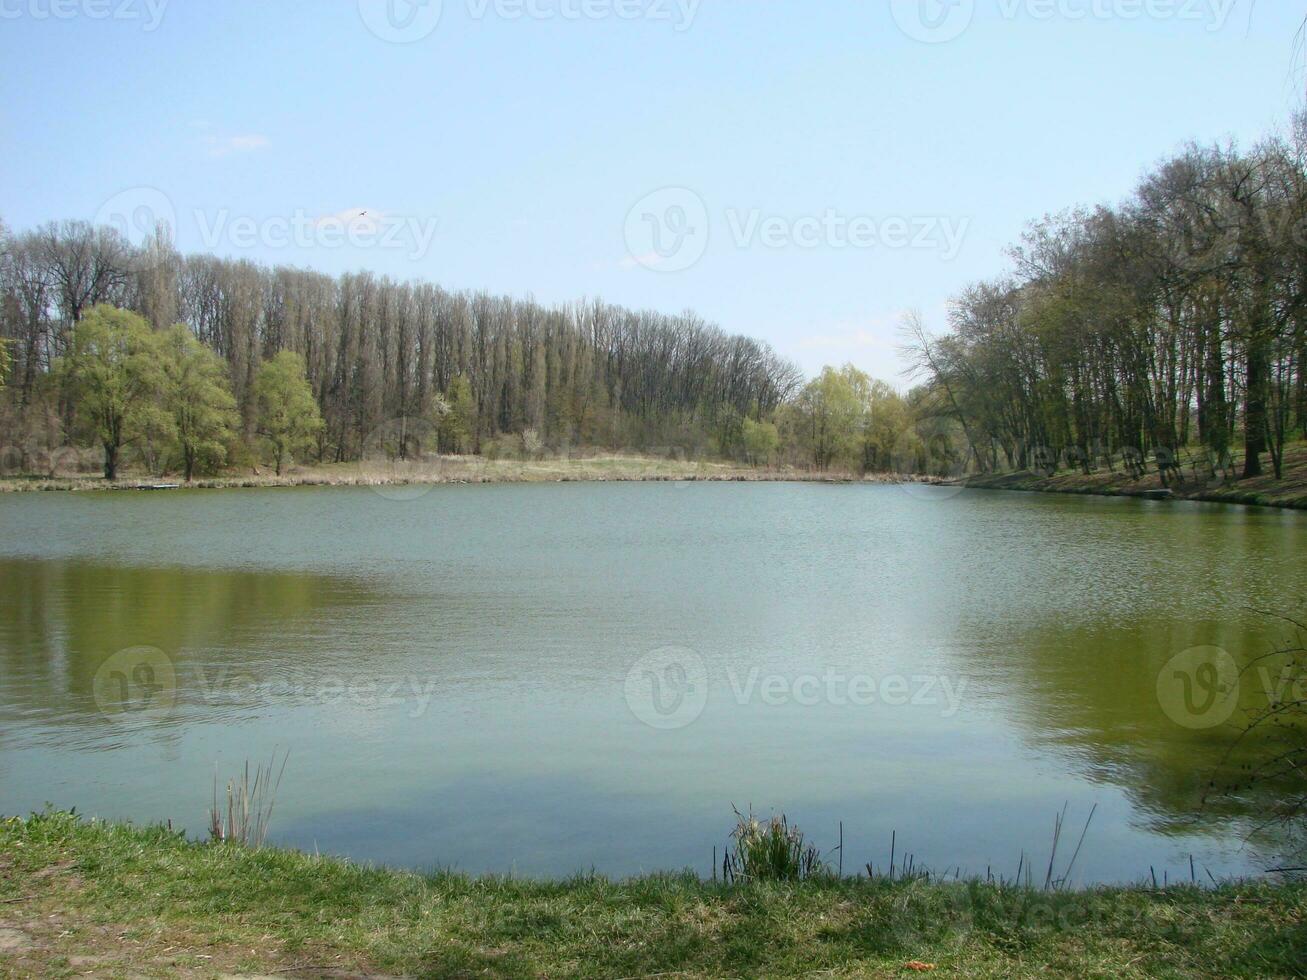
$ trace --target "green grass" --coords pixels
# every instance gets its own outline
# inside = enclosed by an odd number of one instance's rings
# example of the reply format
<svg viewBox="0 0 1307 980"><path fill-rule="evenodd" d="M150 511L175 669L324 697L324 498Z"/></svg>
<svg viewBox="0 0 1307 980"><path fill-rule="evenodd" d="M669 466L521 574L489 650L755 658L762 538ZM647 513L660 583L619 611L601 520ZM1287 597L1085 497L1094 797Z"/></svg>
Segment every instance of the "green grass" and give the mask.
<svg viewBox="0 0 1307 980"><path fill-rule="evenodd" d="M1111 889L1051 893L979 883L940 884L820 878L799 882L707 883L691 875L665 875L620 882L588 877L553 883L392 872L294 852L194 843L166 830L83 822L64 813L0 821L0 937L10 937L10 952L0 952L0 972L7 975L208 976L237 973L319 976L331 970L368 975L531 977L909 976L911 960L937 965L931 976L1232 977L1301 976L1307 967L1307 884L1250 883L1215 888Z"/></svg>

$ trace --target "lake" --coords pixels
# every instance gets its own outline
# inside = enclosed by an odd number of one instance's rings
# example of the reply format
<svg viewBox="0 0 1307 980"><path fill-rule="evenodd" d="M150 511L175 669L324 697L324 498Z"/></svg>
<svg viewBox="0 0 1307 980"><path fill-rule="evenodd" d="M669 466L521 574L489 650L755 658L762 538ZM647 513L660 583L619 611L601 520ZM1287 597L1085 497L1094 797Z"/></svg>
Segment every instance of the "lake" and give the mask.
<svg viewBox="0 0 1307 980"><path fill-rule="evenodd" d="M1276 842L1244 838L1267 804L1256 791L1200 806L1204 786L1224 761L1256 683L1213 697L1211 677L1268 649L1284 632L1258 608L1297 613L1307 588L1307 515L1220 505L864 485L674 483L440 486L425 492L341 488L0 495L0 813L23 813L50 804L94 815L173 824L203 835L215 777L225 781L246 762L290 752L271 833L273 842L401 866L554 877L591 869L616 876L689 866L707 875L739 808L788 814L833 858L843 822L845 871L888 862L891 838L919 864L1011 876L1024 854L1044 873L1055 815L1066 808L1065 857L1097 804L1073 878L1081 882L1189 875L1189 855L1216 876L1264 868Z"/></svg>

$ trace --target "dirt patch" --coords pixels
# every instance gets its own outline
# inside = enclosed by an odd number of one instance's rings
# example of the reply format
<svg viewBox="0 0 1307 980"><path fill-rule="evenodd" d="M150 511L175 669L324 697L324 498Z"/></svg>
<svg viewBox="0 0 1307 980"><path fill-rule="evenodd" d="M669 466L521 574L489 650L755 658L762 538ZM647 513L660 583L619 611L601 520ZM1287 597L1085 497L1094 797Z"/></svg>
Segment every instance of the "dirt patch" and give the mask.
<svg viewBox="0 0 1307 980"><path fill-rule="evenodd" d="M16 928L0 927L0 953L10 954L23 953L36 947L29 935L23 931Z"/></svg>

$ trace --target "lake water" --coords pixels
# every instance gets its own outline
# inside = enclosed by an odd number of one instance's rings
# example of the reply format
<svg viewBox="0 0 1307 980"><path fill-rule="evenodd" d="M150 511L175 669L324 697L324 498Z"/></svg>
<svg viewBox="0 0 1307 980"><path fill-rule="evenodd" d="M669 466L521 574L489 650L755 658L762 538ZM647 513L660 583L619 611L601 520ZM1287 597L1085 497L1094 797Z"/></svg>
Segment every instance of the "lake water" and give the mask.
<svg viewBox="0 0 1307 980"><path fill-rule="evenodd" d="M1236 699L1206 697L1223 658L1242 664L1283 635L1257 608L1296 612L1307 589L1307 515L1229 506L861 485L743 484L570 484L442 487L399 501L366 488L0 495L0 813L24 813L50 803L98 816L172 822L202 835L215 779L288 749L271 840L401 866L555 876L591 869L614 875L690 867L706 874L732 823L731 805L786 813L829 852L844 825L844 871L888 862L891 832L919 864L1012 875L1023 852L1043 869L1055 815L1066 806L1069 838L1097 804L1074 875L1078 881L1138 879L1153 867L1188 877L1188 855L1217 876L1265 868L1276 844L1244 837L1267 803L1256 794L1199 806L1254 691L1247 674Z"/></svg>

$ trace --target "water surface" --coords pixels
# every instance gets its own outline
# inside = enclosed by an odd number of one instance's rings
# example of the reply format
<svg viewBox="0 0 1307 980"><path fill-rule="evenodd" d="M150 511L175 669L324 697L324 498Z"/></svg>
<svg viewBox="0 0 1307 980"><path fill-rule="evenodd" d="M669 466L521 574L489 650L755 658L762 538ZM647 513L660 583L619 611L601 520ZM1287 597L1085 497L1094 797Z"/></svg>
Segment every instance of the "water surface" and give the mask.
<svg viewBox="0 0 1307 980"><path fill-rule="evenodd" d="M887 861L891 832L920 863L1011 875L1024 852L1046 862L1053 817L1065 806L1076 831L1096 803L1077 880L1134 880L1153 866L1188 875L1188 855L1217 875L1264 868L1277 844L1244 837L1267 801L1256 794L1200 807L1204 785L1221 767L1242 712L1210 729L1191 724L1157 688L1173 657L1196 646L1218 647L1243 664L1280 635L1259 609L1294 610L1307 592L1307 519L1295 513L1217 505L981 492L937 496L896 487L747 484L567 484L436 488L414 500L392 500L364 488L0 495L0 812L25 812L49 803L107 817L172 821L201 834L215 779L280 748L291 753L273 827L276 842L401 865L554 876L592 869L615 875L689 866L708 874L711 849L729 830L731 804L786 812L827 849L844 821L845 870Z"/></svg>

